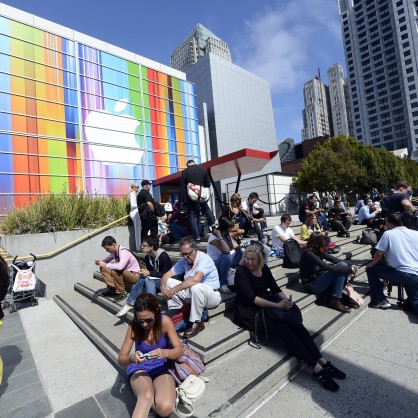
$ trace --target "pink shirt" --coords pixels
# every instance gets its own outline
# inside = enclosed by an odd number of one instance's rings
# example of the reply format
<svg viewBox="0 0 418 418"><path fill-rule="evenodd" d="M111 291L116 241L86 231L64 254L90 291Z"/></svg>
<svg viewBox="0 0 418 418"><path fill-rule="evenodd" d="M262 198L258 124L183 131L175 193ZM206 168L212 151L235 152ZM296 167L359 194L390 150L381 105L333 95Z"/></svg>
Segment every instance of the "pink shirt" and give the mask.
<svg viewBox="0 0 418 418"><path fill-rule="evenodd" d="M126 248L120 245L119 245L117 253L110 253L105 259L101 260L106 263L106 267L110 269L117 270L126 270L134 272L139 272L140 268L137 260L133 254Z"/></svg>

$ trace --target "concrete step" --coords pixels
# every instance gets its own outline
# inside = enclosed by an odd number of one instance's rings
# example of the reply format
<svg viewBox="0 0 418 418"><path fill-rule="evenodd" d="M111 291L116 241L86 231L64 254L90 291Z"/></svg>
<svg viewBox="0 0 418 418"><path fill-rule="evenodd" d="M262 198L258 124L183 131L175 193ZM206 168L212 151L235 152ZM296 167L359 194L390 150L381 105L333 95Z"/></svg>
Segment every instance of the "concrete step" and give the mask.
<svg viewBox="0 0 418 418"><path fill-rule="evenodd" d="M233 417L244 416L248 408L267 397L292 375L299 365L295 358L289 355L278 338L271 336L259 351L249 345L250 334L232 322L234 295L222 295L223 300L217 308L209 311L209 319L204 332L189 340L190 344L208 366L206 374L212 381L207 385L205 397L197 404L194 417ZM120 319L113 316L122 305L101 296L99 290L106 288L98 271L93 278L77 283L74 291L58 295L54 299L104 354L119 371L124 372L117 365L117 355L125 335L128 323L133 319L132 313ZM369 247L352 243L353 238L343 238L338 244L342 246L341 252L336 256L344 260L347 253L351 253L353 263L360 266L359 273L354 282L354 286L359 293L364 294L366 303L362 309L354 310L349 314L344 314L334 311L323 305L324 301L306 293L299 281L298 269L283 269L280 259L270 258L269 263L278 283L287 294L292 294L293 299L302 310L305 325L314 337L318 345L322 346L362 312L368 301L367 293L369 289L364 271L364 265L370 260ZM165 302L161 299L163 312L167 310Z"/></svg>
<svg viewBox="0 0 418 418"><path fill-rule="evenodd" d="M201 355L204 362L209 363L215 360L248 341L249 336L248 332L241 329L232 322L233 313L232 309L234 302L234 294L222 295L223 300L218 307L209 311L209 321L206 325L206 330L195 337L190 341L191 346ZM90 279L75 285L75 291L84 296L84 304L89 305L96 305L102 309L107 310L106 314L111 316L119 325L123 323L126 325L131 321L133 317L132 313L128 313L125 318L118 319L113 316L120 309L123 304L113 302L111 299L100 296L100 289L105 289L102 280ZM300 283L295 279L281 286L288 294L292 294L293 299L301 309L307 308L311 305L317 303L317 297L306 293ZM77 298L77 306L70 306L74 312L65 311L71 316L75 314L79 317L75 322L79 324L80 316L83 322L89 324L88 335L92 338L93 326L95 322L95 317L90 317L90 311L80 308L81 299ZM167 312L165 301L161 298L162 311ZM105 334L99 329L97 335L98 340ZM119 340L113 341L108 337L116 347L120 344ZM64 298L69 298L69 295L59 295ZM359 273L361 274L365 267L361 267ZM278 282L284 281L284 278L279 278ZM71 305L71 298L66 305ZM298 276L298 273L293 273L294 277ZM96 343L100 346L100 340Z"/></svg>
<svg viewBox="0 0 418 418"><path fill-rule="evenodd" d="M301 366L296 358L290 356L279 339L272 335L269 335L268 341L258 350L247 344L242 345L209 364L205 373L211 380L207 385L204 398L197 404L194 415L196 417L246 417L250 407L254 408L254 404L259 404L280 388ZM368 289L367 285L355 285L356 290L364 295L365 303L359 310L354 310L349 314L342 314L323 306L311 305L303 310L304 325L309 330L317 345L321 348L351 322L352 322L367 309L369 298L365 293ZM312 385L318 385L316 381L312 381ZM213 405L216 398L216 407Z"/></svg>

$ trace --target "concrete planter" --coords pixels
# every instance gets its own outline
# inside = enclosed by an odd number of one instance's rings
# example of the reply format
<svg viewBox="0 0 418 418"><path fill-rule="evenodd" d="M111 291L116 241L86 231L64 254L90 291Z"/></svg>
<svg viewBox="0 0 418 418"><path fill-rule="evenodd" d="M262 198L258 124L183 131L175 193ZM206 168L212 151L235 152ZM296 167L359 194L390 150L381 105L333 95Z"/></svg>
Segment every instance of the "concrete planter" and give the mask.
<svg viewBox="0 0 418 418"><path fill-rule="evenodd" d="M114 227L92 236L50 258L39 259L36 264L35 272L41 283L41 291L47 299L52 299L55 294L74 290L74 283L92 278L93 273L99 269L93 261L105 258L107 253L101 247L101 242L105 236L110 235L114 237L118 243L127 246L133 241L131 248L135 246L134 242L133 227ZM50 253L94 231L92 229L79 231L66 231L62 232L9 236L1 237L1 246L9 253L14 256L27 256L31 253L38 255Z"/></svg>

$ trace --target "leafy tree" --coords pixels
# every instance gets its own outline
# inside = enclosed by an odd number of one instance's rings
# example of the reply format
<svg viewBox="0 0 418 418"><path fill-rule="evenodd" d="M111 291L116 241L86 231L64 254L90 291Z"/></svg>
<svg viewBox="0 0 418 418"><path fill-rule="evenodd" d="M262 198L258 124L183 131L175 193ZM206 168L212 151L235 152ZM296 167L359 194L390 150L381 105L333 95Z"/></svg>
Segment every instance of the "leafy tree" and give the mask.
<svg viewBox="0 0 418 418"><path fill-rule="evenodd" d="M381 148L375 148L371 146L364 146L353 138L342 135L331 139L323 144L318 143L302 163L299 173L293 180L293 184L300 192L308 192L317 191L321 198L325 192L336 193L334 192L345 193L349 192L363 194L371 191L373 187L388 189L400 182L406 180L416 187L418 180L418 163L409 159L400 159L391 152Z"/></svg>

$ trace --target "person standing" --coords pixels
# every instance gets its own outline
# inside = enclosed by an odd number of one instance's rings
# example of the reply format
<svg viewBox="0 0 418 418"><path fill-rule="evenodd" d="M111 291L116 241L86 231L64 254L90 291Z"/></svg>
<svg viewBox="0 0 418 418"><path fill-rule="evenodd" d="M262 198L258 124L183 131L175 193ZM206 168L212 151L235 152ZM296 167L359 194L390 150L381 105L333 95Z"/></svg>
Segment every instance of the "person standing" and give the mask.
<svg viewBox="0 0 418 418"><path fill-rule="evenodd" d="M3 323L4 314L1 303L4 299L7 293L9 286L9 279L10 281L9 270L7 264L3 257L0 254L0 334L2 329ZM3 361L0 355L0 384L2 383L3 369Z"/></svg>
<svg viewBox="0 0 418 418"><path fill-rule="evenodd" d="M137 204L139 212L141 219L142 226L141 233L141 240L142 242L147 235L149 231L152 236L158 236L158 219L155 213L154 200L150 192L151 186L151 182L148 180L144 180L141 182L142 190L138 193L137 200Z"/></svg>
<svg viewBox="0 0 418 418"><path fill-rule="evenodd" d="M197 221L197 218L200 212L207 217L210 226L215 226L215 219L212 211L207 202L194 202L188 195L187 190L188 184L192 184L203 187L208 188L210 187L210 179L206 170L202 167L198 165L192 160L188 160L186 164L187 168L182 172L181 181L181 186L183 194L183 203L186 204L188 212L190 225L192 232L193 238L196 242L200 242L200 233Z"/></svg>
<svg viewBox="0 0 418 418"><path fill-rule="evenodd" d="M134 183L131 184L129 196L130 212L129 214L134 226L135 239L136 251L139 251L141 248L141 222L138 210L137 201L137 196L139 188L139 184Z"/></svg>

